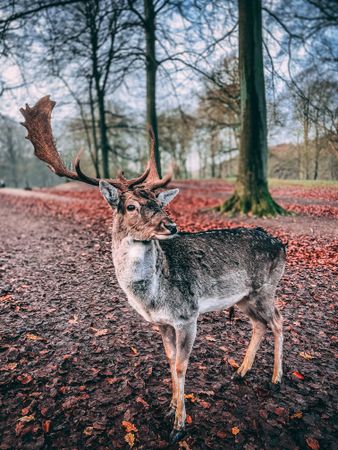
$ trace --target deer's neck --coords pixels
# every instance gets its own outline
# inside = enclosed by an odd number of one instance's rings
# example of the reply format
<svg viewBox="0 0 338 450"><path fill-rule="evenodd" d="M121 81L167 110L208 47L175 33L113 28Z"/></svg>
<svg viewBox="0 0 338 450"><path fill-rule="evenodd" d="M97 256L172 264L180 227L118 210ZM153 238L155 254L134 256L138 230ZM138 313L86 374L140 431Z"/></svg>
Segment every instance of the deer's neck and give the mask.
<svg viewBox="0 0 338 450"><path fill-rule="evenodd" d="M161 266L163 263L161 255L161 249L156 241L136 241L126 234L113 227L112 244L112 254L117 278L120 285L126 294L131 305L144 317L150 321L150 310L156 308L156 304L160 287L160 280Z"/></svg>

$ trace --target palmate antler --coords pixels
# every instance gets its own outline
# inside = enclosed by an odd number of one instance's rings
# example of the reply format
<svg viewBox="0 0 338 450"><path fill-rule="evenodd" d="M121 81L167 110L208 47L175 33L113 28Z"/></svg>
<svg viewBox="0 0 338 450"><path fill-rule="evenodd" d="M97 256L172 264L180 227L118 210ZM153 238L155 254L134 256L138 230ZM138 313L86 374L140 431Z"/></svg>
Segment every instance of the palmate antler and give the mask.
<svg viewBox="0 0 338 450"><path fill-rule="evenodd" d="M84 174L80 167L80 159L83 151L78 152L73 162L75 171L67 169L55 145L51 125L51 115L56 102L52 101L49 96L45 96L38 101L33 108L26 104L26 108L21 108L20 111L26 121L21 124L28 130L27 138L33 145L35 154L40 160L44 161L55 174L61 177L65 177L92 185L99 186L100 179L90 177ZM135 187L142 187L153 191L165 186L171 179L172 174L169 174L162 179L159 178L156 168L154 150L154 137L152 132L152 149L149 162L146 169L139 177L129 180L125 178L122 171L120 170L116 179L107 179L106 181L121 191L131 190Z"/></svg>

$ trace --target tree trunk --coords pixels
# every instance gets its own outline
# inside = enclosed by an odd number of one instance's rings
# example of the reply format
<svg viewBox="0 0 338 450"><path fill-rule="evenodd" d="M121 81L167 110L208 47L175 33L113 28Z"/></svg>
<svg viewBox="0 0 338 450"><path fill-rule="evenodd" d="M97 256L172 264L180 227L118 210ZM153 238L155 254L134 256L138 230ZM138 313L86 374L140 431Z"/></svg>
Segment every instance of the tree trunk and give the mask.
<svg viewBox="0 0 338 450"><path fill-rule="evenodd" d="M104 95L98 87L97 92L98 100L99 118L99 122L100 136L101 146L102 160L103 178L110 178L109 163L109 145L106 122L105 111Z"/></svg>
<svg viewBox="0 0 338 450"><path fill-rule="evenodd" d="M146 116L147 124L152 127L155 139L155 147L154 151L157 171L159 176L161 177L161 166L159 149L158 132L156 105L156 77L158 64L156 60L156 51L155 47L156 43L156 36L155 13L153 0L144 0L145 29L146 47L146 99L147 97L146 106ZM148 140L149 144L149 153L150 155L151 144L150 135Z"/></svg>
<svg viewBox="0 0 338 450"><path fill-rule="evenodd" d="M315 152L314 171L314 175L313 179L317 181L319 169L319 157L321 148L320 144L319 135L318 123L316 123L315 128L316 132L315 139Z"/></svg>
<svg viewBox="0 0 338 450"><path fill-rule="evenodd" d="M89 84L89 98L90 104L91 124L93 141L94 149L95 169L97 178L101 178L99 166L99 148L97 140L96 122L95 111L95 106L93 97L92 92L92 79L91 77Z"/></svg>
<svg viewBox="0 0 338 450"><path fill-rule="evenodd" d="M92 10L88 12L88 17L90 25L91 41L92 70L92 72L95 85L96 96L98 104L99 120L100 142L102 157L103 178L110 178L109 169L109 149L108 132L106 123L105 108L105 92L104 87L101 87L100 83L102 75L99 70L98 53L98 36L97 27L95 21L95 14L92 14Z"/></svg>
<svg viewBox="0 0 338 450"><path fill-rule="evenodd" d="M239 167L235 192L231 198L218 208L221 212L227 212L231 214L248 213L260 216L270 216L287 213L272 198L268 190L267 177L267 161L268 157L267 138L266 106L263 64L261 0L238 0L239 12L239 62L241 106L241 131L240 144Z"/></svg>

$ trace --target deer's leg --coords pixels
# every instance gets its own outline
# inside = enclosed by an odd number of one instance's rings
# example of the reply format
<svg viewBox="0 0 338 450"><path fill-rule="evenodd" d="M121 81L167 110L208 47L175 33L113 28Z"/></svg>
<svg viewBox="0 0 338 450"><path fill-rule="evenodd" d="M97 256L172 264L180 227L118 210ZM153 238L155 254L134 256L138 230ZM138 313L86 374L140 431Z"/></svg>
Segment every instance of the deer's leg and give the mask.
<svg viewBox="0 0 338 450"><path fill-rule="evenodd" d="M258 313L257 308L257 297L249 297L244 299L240 302L237 305L241 311L249 317L251 321L253 329L251 340L247 349L245 356L241 365L238 369L234 377L241 376L239 377L244 377L248 371L252 368L256 354L259 348L265 333L267 327L265 317ZM262 308L263 311L266 308Z"/></svg>
<svg viewBox="0 0 338 450"><path fill-rule="evenodd" d="M195 322L187 324L184 327L176 329L176 363L177 385L177 405L175 417L174 427L171 434L171 441L176 442L182 438L184 431L186 416L184 395L185 377L188 364L189 358L196 335L196 329L197 325Z"/></svg>
<svg viewBox="0 0 338 450"><path fill-rule="evenodd" d="M176 362L176 334L175 330L172 326L168 325L160 325L159 327L161 334L166 355L169 362L171 374L172 384L172 398L169 411L168 416L174 415L176 410L177 402L177 385Z"/></svg>
<svg viewBox="0 0 338 450"><path fill-rule="evenodd" d="M265 333L266 329L266 325L262 322L251 318L252 323L253 327L253 333L248 347L245 356L241 365L237 370L236 374L244 377L249 370L251 369L254 362L255 357L260 345Z"/></svg>
<svg viewBox="0 0 338 450"><path fill-rule="evenodd" d="M276 384L281 382L283 371L282 367L283 349L283 320L279 310L275 307L273 318L270 323L274 336L274 366L272 379L272 383Z"/></svg>

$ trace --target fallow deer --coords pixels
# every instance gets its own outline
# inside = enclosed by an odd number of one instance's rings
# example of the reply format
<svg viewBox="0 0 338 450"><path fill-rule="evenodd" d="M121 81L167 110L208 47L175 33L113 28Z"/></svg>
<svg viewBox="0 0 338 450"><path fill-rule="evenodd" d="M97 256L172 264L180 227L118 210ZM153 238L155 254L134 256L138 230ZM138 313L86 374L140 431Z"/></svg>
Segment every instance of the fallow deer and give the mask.
<svg viewBox="0 0 338 450"><path fill-rule="evenodd" d="M262 229L222 229L196 233L178 232L176 224L170 219L163 209L178 193L178 188L158 192L169 183L171 176L160 179L156 171L153 152L146 170L137 178L128 181L120 171L116 179L101 180L84 175L80 168L79 154L74 161L75 172L66 168L55 146L51 126L51 113L55 104L48 96L43 98L32 108L21 109L28 132L27 138L32 142L37 157L46 163L58 175L98 186L113 211L112 240L112 257L118 281L132 307L147 321L156 324L160 331L171 371L173 394L169 410L175 417L170 440L175 441L181 438L184 430L186 417L184 398L184 385L189 356L195 340L197 319L200 314L211 311L227 309L235 305L250 318L253 326L253 334L243 361L237 372L237 376L242 377L251 369L258 349L268 324L272 329L274 336L274 365L272 383L280 383L282 375L282 347L283 343L282 318L274 302L275 289L284 271L285 259L285 247L278 239L271 236Z"/></svg>

